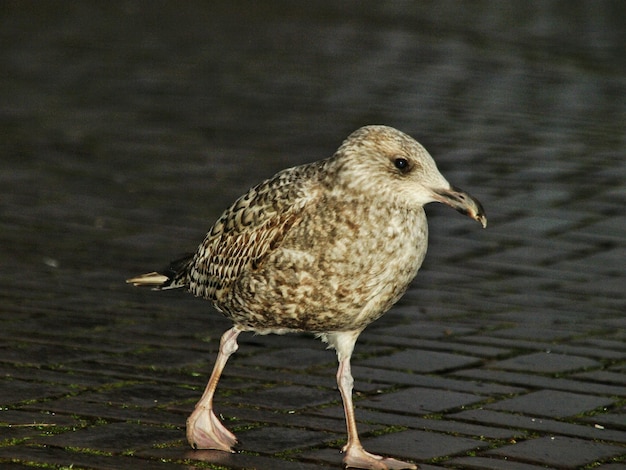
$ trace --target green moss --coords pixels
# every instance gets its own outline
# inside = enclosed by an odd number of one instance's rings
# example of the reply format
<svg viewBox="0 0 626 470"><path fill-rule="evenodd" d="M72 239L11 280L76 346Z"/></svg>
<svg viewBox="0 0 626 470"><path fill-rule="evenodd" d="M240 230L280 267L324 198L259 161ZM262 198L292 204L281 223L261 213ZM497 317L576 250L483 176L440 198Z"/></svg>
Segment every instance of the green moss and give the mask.
<svg viewBox="0 0 626 470"><path fill-rule="evenodd" d="M85 454L103 456L113 456L113 452L104 451L95 449L85 448L73 446L69 446L64 448L66 450L70 452L80 453Z"/></svg>

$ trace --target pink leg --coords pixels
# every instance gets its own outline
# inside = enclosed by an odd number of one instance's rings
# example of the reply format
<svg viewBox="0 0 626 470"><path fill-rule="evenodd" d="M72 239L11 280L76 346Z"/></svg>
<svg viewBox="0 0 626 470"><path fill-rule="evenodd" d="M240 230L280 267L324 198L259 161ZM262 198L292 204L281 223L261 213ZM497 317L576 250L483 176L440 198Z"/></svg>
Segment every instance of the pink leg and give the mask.
<svg viewBox="0 0 626 470"><path fill-rule="evenodd" d="M203 394L194 411L187 420L187 438L190 445L196 449L214 449L233 452L232 448L237 441L234 435L226 429L213 412L213 398L219 379L229 357L238 349L237 338L241 331L234 327L224 333L221 339L219 353L210 378Z"/></svg>
<svg viewBox="0 0 626 470"><path fill-rule="evenodd" d="M352 468L374 470L419 469L416 465L391 458L386 458L366 452L363 448L359 439L357 429L352 398L353 382L353 378L351 373L350 360L352 349L349 345L343 352L339 349L337 349L339 357L339 365L337 373L337 381L343 401L348 435L348 440L346 445L343 449L345 456L343 460L345 467Z"/></svg>

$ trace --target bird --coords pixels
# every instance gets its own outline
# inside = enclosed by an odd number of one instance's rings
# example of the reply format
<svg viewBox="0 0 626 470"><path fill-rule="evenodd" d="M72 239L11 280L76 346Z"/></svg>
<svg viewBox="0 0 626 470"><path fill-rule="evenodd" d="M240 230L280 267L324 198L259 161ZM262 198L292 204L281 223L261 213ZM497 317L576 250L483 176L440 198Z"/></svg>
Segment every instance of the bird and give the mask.
<svg viewBox="0 0 626 470"><path fill-rule="evenodd" d="M234 325L221 336L217 359L204 392L186 423L186 438L194 449L214 449L231 452L238 440L220 421L214 411L214 396L219 379L229 358L238 348L237 338L243 331L259 334L313 333L336 351L338 362L336 378L344 409L347 432L343 463L346 468L373 469L418 469L415 464L373 454L364 450L358 435L352 396L354 380L351 371L351 357L358 337L365 328L384 314L400 299L419 270L427 251L428 227L423 205L433 202L443 203L479 222L485 228L488 221L481 203L468 193L450 184L442 175L427 150L410 136L394 128L382 125L367 125L352 132L329 158L289 168L251 188L224 211L211 228L195 253L173 262L167 268L128 279L128 283L160 290L183 288L198 297L206 299Z"/></svg>

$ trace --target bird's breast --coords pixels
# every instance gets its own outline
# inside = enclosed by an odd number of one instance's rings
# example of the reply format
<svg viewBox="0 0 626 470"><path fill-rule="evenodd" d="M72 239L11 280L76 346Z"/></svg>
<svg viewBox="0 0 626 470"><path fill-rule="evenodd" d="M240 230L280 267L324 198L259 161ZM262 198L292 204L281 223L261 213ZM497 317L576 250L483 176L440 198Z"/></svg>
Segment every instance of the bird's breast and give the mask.
<svg viewBox="0 0 626 470"><path fill-rule="evenodd" d="M271 253L254 269L247 270L232 289L227 301L229 305L222 310L229 311L234 321L243 327L260 331L299 330L319 332L349 330L364 327L387 311L400 297L416 274L424 258L427 245L427 226L423 210L393 210L360 204L353 206L320 206L314 213L306 214L284 239L281 245Z"/></svg>

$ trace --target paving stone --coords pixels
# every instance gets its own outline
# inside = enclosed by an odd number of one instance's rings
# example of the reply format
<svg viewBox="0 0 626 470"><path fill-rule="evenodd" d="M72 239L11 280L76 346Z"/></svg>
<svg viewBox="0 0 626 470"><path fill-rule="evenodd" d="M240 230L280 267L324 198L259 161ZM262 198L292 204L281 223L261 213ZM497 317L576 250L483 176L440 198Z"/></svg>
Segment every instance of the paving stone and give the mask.
<svg viewBox="0 0 626 470"><path fill-rule="evenodd" d="M83 419L89 419L95 421L101 418L119 421L140 421L150 424L169 424L177 426L184 426L186 418L185 413L189 414L193 409L193 404L186 405L180 413L175 413L161 409L157 411L155 408L139 408L132 406L130 407L123 404L114 405L106 403L92 402L85 402L80 396L47 401L43 405L39 403L30 405L24 405L21 409L36 411L44 410L49 412L53 412L60 416L64 415L77 416Z"/></svg>
<svg viewBox="0 0 626 470"><path fill-rule="evenodd" d="M149 344L143 343L145 349L138 351L133 351L107 362L116 362L120 364L137 364L138 359L143 364L151 368L159 370L174 368L178 369L196 367L200 364L205 364L208 359L207 355L198 352L193 350L156 347Z"/></svg>
<svg viewBox="0 0 626 470"><path fill-rule="evenodd" d="M550 348L550 352L566 354L577 356L583 356L592 358L616 360L626 359L626 351L621 351L614 349L606 349L598 347L589 347L572 344L555 344Z"/></svg>
<svg viewBox="0 0 626 470"><path fill-rule="evenodd" d="M291 410L323 405L340 399L339 393L330 391L304 387L300 386L286 386L254 391L243 395L228 397L228 402L233 403L246 404L256 406L265 406L274 409L287 410Z"/></svg>
<svg viewBox="0 0 626 470"><path fill-rule="evenodd" d="M512 412L519 412L537 416L560 417L564 417L576 415L591 411L598 408L611 406L614 402L608 398L551 390L542 390L487 405L485 408L501 410Z"/></svg>
<svg viewBox="0 0 626 470"><path fill-rule="evenodd" d="M357 366L352 368L355 379L355 387L358 391L361 387L360 377L373 378L380 382L398 385L411 385L429 388L435 388L456 391L468 392L487 395L510 394L514 394L519 393L525 390L524 388L504 385L486 383L477 381L457 380L444 376L409 373L391 370Z"/></svg>
<svg viewBox="0 0 626 470"><path fill-rule="evenodd" d="M595 414L591 417L583 417L582 419L586 421L595 425L598 424L605 426L606 428L610 428L619 429L626 432L626 406L621 406L619 408L606 413L601 413Z"/></svg>
<svg viewBox="0 0 626 470"><path fill-rule="evenodd" d="M0 462L2 462L3 468L7 470L32 470L32 466L27 464L14 463L4 462L0 459Z"/></svg>
<svg viewBox="0 0 626 470"><path fill-rule="evenodd" d="M0 426L5 428L14 427L36 427L41 424L42 428L62 426L78 426L78 420L70 416L48 412L43 412L39 409L35 411L11 410L3 407L0 411Z"/></svg>
<svg viewBox="0 0 626 470"><path fill-rule="evenodd" d="M58 330L39 331L35 332L25 330L23 326L11 336L4 335L5 331L0 333L0 341L9 341L17 345L22 344L36 344L43 348L55 348L59 347L63 348L70 347L84 354L88 352L97 353L109 353L118 354L127 352L133 349L133 345L113 338L104 338L95 345L92 339L92 334L89 330L79 335L74 332L68 334L68 329L63 330L63 334L59 334Z"/></svg>
<svg viewBox="0 0 626 470"><path fill-rule="evenodd" d="M51 446L41 446L26 445L20 446L0 447L0 462L4 468L5 463L19 461L26 463L29 468L50 465L55 465L61 468L85 468L103 470L116 470L130 468L140 470L151 470L155 469L172 470L188 468L188 464L158 461L117 455L103 455L95 453L87 453Z"/></svg>
<svg viewBox="0 0 626 470"><path fill-rule="evenodd" d="M449 460L448 463L455 465L463 469L490 470L535 470L546 469L545 465L534 465L518 462L516 462L506 458L471 457L460 457Z"/></svg>
<svg viewBox="0 0 626 470"><path fill-rule="evenodd" d="M34 439L33 441L42 445L83 448L91 451L94 450L120 453L124 451L148 447L181 439L181 431L177 429L131 423L113 423L109 424L103 424L53 436Z"/></svg>
<svg viewBox="0 0 626 470"><path fill-rule="evenodd" d="M544 341L559 341L576 336L577 331L563 328L546 328L545 326L523 325L499 330L493 333L496 336L508 338L513 338L530 339Z"/></svg>
<svg viewBox="0 0 626 470"><path fill-rule="evenodd" d="M341 435L289 427L269 426L265 426L237 433L239 445L247 451L258 452L264 454L271 454L305 448L315 446L321 446L328 442L336 440L342 437Z"/></svg>
<svg viewBox="0 0 626 470"><path fill-rule="evenodd" d="M284 385L299 385L320 387L333 390L337 388L336 379L336 368L334 365L326 369L321 368L310 371L302 371L297 369L289 370L281 369L279 373L255 367L245 366L241 366L231 363L225 372L218 388L218 395L222 385L222 380L228 380L228 377L236 378L246 385L256 381L261 386L273 385L277 384Z"/></svg>
<svg viewBox="0 0 626 470"><path fill-rule="evenodd" d="M328 465L319 460L314 462L308 462L289 460L281 458L250 454L244 451L232 453L210 450L193 450L186 447L171 447L138 452L136 456L147 458L157 458L173 460L187 459L186 469L195 462L201 462L201 464L190 468L203 468L207 465L214 465L218 468L222 468L248 470L252 469L265 470L279 469L292 470L325 470L336 469L341 460L341 456L338 450L328 449L334 455L328 461ZM290 458L299 456L302 454L291 454Z"/></svg>
<svg viewBox="0 0 626 470"><path fill-rule="evenodd" d="M255 423L283 425L341 434L345 434L346 430L345 420L342 407L340 407L340 413L325 416L316 409L302 411L296 410L287 412L261 408L219 406L219 413L229 421L229 426L235 428L241 426L245 427ZM358 428L363 432L377 431L385 427L379 424L361 423Z"/></svg>
<svg viewBox="0 0 626 470"><path fill-rule="evenodd" d="M377 357L361 361L361 365L394 369L409 370L416 372L438 372L477 364L481 361L473 357L423 350L407 350L387 356Z"/></svg>
<svg viewBox="0 0 626 470"><path fill-rule="evenodd" d="M27 367L21 366L18 368L0 365L0 376L7 380L21 380L29 382L40 382L57 385L64 384L65 386L70 385L77 390L80 386L91 387L96 387L104 384L113 382L111 378L89 372L78 374L72 367L72 371L62 370L45 370L38 367Z"/></svg>
<svg viewBox="0 0 626 470"><path fill-rule="evenodd" d="M256 365L271 368L304 369L310 367L314 367L321 366L325 364L337 364L336 355L330 351L309 349L307 348L288 348L277 351L265 352L261 355L250 356L240 360L238 364Z"/></svg>
<svg viewBox="0 0 626 470"><path fill-rule="evenodd" d="M519 435L518 430L486 426L459 421L444 419L439 417L427 418L386 411L380 411L361 408L357 403L356 416L360 433L366 433L374 427L379 430L387 426L398 426L427 431L433 431L474 437L498 439L506 439ZM339 405L334 407L326 407L322 409L311 411L317 415L334 417L338 420L343 419L343 407Z"/></svg>
<svg viewBox="0 0 626 470"><path fill-rule="evenodd" d="M443 350L447 352L454 352L468 354L474 356L485 357L490 358L510 354L508 349L477 345L475 344L469 345L450 341L451 338L447 338L443 341L430 340L421 338L417 339L399 336L375 335L370 334L365 341L359 339L360 342L366 343L381 343L390 346L398 346L416 348L430 350Z"/></svg>
<svg viewBox="0 0 626 470"><path fill-rule="evenodd" d="M25 425L17 426L0 424L0 446L14 443L22 441L27 442L32 439L40 436L44 436L52 433L57 429L46 426L39 426Z"/></svg>
<svg viewBox="0 0 626 470"><path fill-rule="evenodd" d="M601 367L599 362L583 357L560 354L541 352L531 354L518 356L508 359L490 364L490 368L537 372L540 373L549 373L566 372L580 369Z"/></svg>
<svg viewBox="0 0 626 470"><path fill-rule="evenodd" d="M586 440L557 436L549 436L530 440L488 451L487 454L496 455L544 465L550 465L560 468L574 469L581 468L592 463L623 455L625 448Z"/></svg>
<svg viewBox="0 0 626 470"><path fill-rule="evenodd" d="M475 335L462 338L464 342L472 344L487 345L491 345L499 347L506 347L510 349L515 349L522 350L526 352L531 351L546 351L551 349L555 344L541 340L536 341L522 338L505 338L480 334Z"/></svg>
<svg viewBox="0 0 626 470"><path fill-rule="evenodd" d="M626 387L626 375L622 373L614 372L603 370L597 370L591 371L578 373L571 376L578 379L584 379L596 382L599 382L611 384L618 384Z"/></svg>
<svg viewBox="0 0 626 470"><path fill-rule="evenodd" d="M502 426L508 429L520 429L558 434L601 441L610 441L626 443L626 431L598 428L596 424L602 422L606 415L600 414L590 418L582 418L581 421L590 423L589 425L575 424L543 418L539 418L484 409L472 409L448 415L448 418L474 422L482 424L491 424L497 426ZM622 414L621 419L622 424L626 422Z"/></svg>
<svg viewBox="0 0 626 470"><path fill-rule="evenodd" d="M363 445L368 451L383 455L390 455L418 461L451 456L473 450L477 450L489 446L485 442L464 437L457 437L443 434L414 430L408 430L375 437L362 439Z"/></svg>
<svg viewBox="0 0 626 470"><path fill-rule="evenodd" d="M198 397L198 392L185 387L179 387L173 384L151 384L142 383L138 384L119 385L91 393L87 393L81 394L80 398L82 401L99 403L107 403L130 406L145 407L153 407L170 403L192 400Z"/></svg>
<svg viewBox="0 0 626 470"><path fill-rule="evenodd" d="M402 414L393 414L386 411L382 412L376 411L359 409L356 416L362 421L392 426L403 426L414 429L420 429L426 431L435 431L457 435L461 435L475 437L497 439L507 439L513 437L518 434L516 430L469 424L464 422L438 418L428 419ZM359 424L359 431L364 432L362 424Z"/></svg>
<svg viewBox="0 0 626 470"><path fill-rule="evenodd" d="M531 374L524 374L500 370L472 369L466 369L452 372L456 376L470 378L476 380L483 380L535 388L542 388L586 393L603 395L626 396L626 389L622 387L597 383L591 383L583 381L548 377Z"/></svg>
<svg viewBox="0 0 626 470"><path fill-rule="evenodd" d="M392 393L382 394L376 397L358 401L358 407L401 412L415 414L426 414L437 413L452 409L461 407L482 401L482 398L472 394L431 389L412 388Z"/></svg>
<svg viewBox="0 0 626 470"><path fill-rule="evenodd" d="M0 383L0 408L26 401L67 394L67 390L57 385L48 386L44 388L39 383L17 380L2 380Z"/></svg>
<svg viewBox="0 0 626 470"><path fill-rule="evenodd" d="M2 353L4 361L16 364L27 364L36 365L49 364L47 365L66 363L76 360L82 360L88 357L93 358L103 357L102 353L82 349L68 345L27 343L16 343Z"/></svg>
<svg viewBox="0 0 626 470"><path fill-rule="evenodd" d="M598 315L584 310L567 311L556 308L548 308L544 307L531 310L524 308L518 309L511 311L503 311L493 315L493 318L502 321L503 325L512 325L516 327L522 326L532 329L528 332L534 336L523 337L520 339L541 340L541 336L535 338L536 334L535 328L544 328L560 332L569 331L568 327L572 325L590 327L592 323L598 320ZM541 292L541 297L548 296L555 296L555 290L558 291L558 284L545 279L538 288ZM552 342L551 345L556 347L560 343ZM501 329L508 331L507 327ZM551 331L548 334L554 333Z"/></svg>
<svg viewBox="0 0 626 470"><path fill-rule="evenodd" d="M171 387L172 389L185 388L189 389L191 394L201 393L205 386L211 371L211 366L197 368L164 371L153 368L136 367L138 365L87 362L76 364L72 369L72 373L79 375L91 373L95 370L104 377L106 377L110 387L114 388L126 385L141 383L158 383L163 384L164 388ZM243 381L229 374L225 374L221 381L218 393L224 389L241 389ZM105 387L91 387L102 391ZM252 381L248 380L245 385L249 386ZM174 390L174 394L183 392ZM167 394L167 390L162 393Z"/></svg>
<svg viewBox="0 0 626 470"><path fill-rule="evenodd" d="M404 338L413 338L416 343L418 342L415 338L430 338L430 339L450 337L452 335L463 335L472 334L476 328L461 325L449 324L443 325L439 323L435 323L424 321L419 324L408 324L384 328L377 328L373 331L364 333L365 339L369 341L370 335L375 338L377 335L381 335ZM402 307L397 307L394 311L403 312ZM411 307L409 312L414 313L415 307Z"/></svg>

